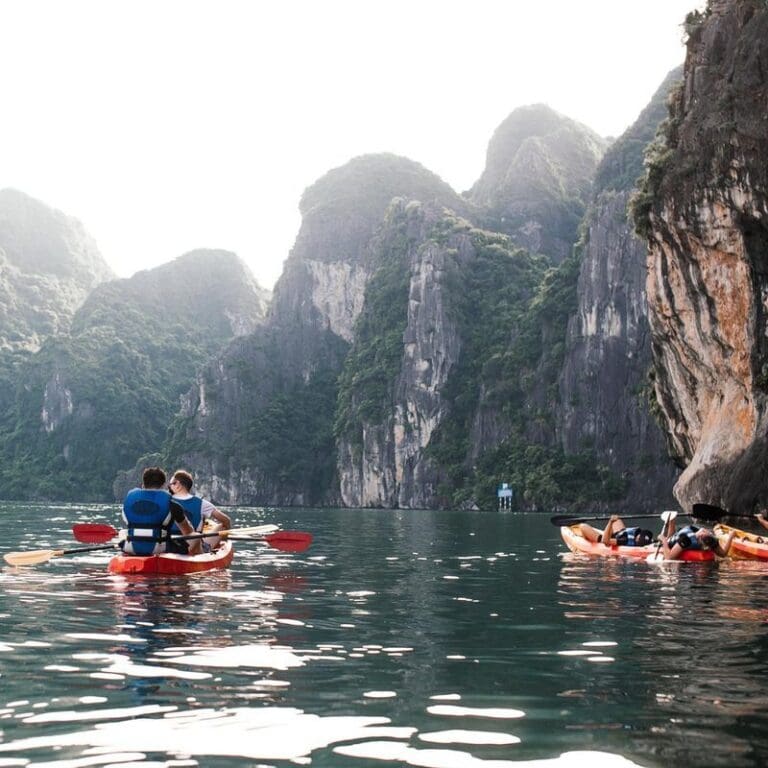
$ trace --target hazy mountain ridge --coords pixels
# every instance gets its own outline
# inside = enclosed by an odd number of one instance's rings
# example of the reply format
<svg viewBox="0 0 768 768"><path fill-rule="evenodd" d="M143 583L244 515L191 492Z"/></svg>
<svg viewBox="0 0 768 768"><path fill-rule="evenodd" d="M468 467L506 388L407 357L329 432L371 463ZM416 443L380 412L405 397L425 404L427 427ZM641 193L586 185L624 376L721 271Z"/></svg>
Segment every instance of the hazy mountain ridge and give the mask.
<svg viewBox="0 0 768 768"><path fill-rule="evenodd" d="M545 254L558 263L569 255L578 235L578 227L590 199L595 169L609 143L586 126L559 114L547 106L539 104L516 109L497 129L489 142L485 170L467 195L468 199L483 212L481 222L485 228L508 234L516 244L531 251Z"/></svg>
<svg viewBox="0 0 768 768"><path fill-rule="evenodd" d="M16 392L0 430L0 482L5 498L109 499L115 474L161 443L168 425L179 408L180 396L190 388L198 369L236 333L252 331L264 315L267 294L256 286L246 266L233 254L222 251L195 251L168 264L98 286L74 316L70 333L49 338L40 350L19 365Z"/></svg>
<svg viewBox="0 0 768 768"><path fill-rule="evenodd" d="M95 286L115 276L80 222L16 190L0 189L0 349L20 351L36 351L47 338L67 331L75 312Z"/></svg>
<svg viewBox="0 0 768 768"><path fill-rule="evenodd" d="M571 306L575 309L576 274L572 259L548 274L546 257L518 253L504 233L481 232L472 221L492 221L489 211L460 196L416 163L387 154L357 158L313 185L303 199L302 229L276 289L268 324L251 339L236 344L200 375L182 426L165 453L168 461L197 467L201 485L222 499L240 503L338 503L383 506L448 506L481 497L489 504L500 463L508 462L526 440L543 441L548 481L533 479L542 457L518 463L515 478L539 488L540 501L565 501L579 485L578 499L621 493L621 483L612 481L587 455L568 462L555 443L556 424L550 415L563 356L565 327ZM545 212L553 202L572 212L575 193L580 212L587 205L602 140L549 109L522 110L528 137L515 136L529 158L531 141L545 160L547 144L538 137L567 135L569 151L555 153L545 164L570 181L552 185L552 174L527 176L529 205ZM306 476L282 485L262 454L243 440L238 454L222 461L223 435L242 434L244 426L290 424L288 415L310 400L324 415L291 440L280 434L282 466L326 466L324 485L310 485ZM536 277L522 292L507 267L527 260ZM294 379L285 390L273 387L274 369L283 370L288 359ZM472 470L473 463L515 437L498 459ZM319 358L338 362L325 369L322 386L312 378ZM338 442L340 453L336 466L329 466L326 450ZM319 347L335 337L334 353L318 357ZM482 411L485 425L496 424L490 431L473 427ZM195 451L184 450L184 442L195 443ZM364 332L369 351L361 354ZM544 115L543 126L530 116ZM507 323L518 316L520 328ZM430 441L440 435L439 449ZM561 167L574 157L574 167ZM492 443L482 442L493 431Z"/></svg>
<svg viewBox="0 0 768 768"><path fill-rule="evenodd" d="M12 407L0 425L0 482L6 495L39 498L109 498L114 477L117 494L134 481L144 457L193 470L200 490L222 503L418 507L493 506L498 481L512 482L520 507L546 508L601 504L652 508L666 502L674 471L650 414L646 373L650 364L643 247L625 216L634 173L665 112L664 96L676 78L673 72L632 127L602 155L607 143L585 127L540 105L514 110L489 143L488 167L469 193L461 196L421 164L390 154L364 155L325 175L304 192L301 228L269 304L236 256L222 252L195 252L158 268L96 287L71 320L71 333L58 333L6 379L18 388L0 387ZM25 483L27 470L39 480Z"/></svg>

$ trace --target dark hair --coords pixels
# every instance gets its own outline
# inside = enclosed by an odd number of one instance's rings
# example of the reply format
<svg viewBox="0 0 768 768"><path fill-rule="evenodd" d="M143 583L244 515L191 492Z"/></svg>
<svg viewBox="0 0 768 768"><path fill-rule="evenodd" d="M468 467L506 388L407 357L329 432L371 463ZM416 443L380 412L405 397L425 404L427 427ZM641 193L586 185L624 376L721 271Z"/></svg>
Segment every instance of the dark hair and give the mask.
<svg viewBox="0 0 768 768"><path fill-rule="evenodd" d="M644 546L652 543L653 539L653 532L649 530L645 529L639 529L637 536L637 541L640 546Z"/></svg>
<svg viewBox="0 0 768 768"><path fill-rule="evenodd" d="M702 545L709 549L715 549L718 545L718 540L716 536L712 535L706 535L701 538Z"/></svg>
<svg viewBox="0 0 768 768"><path fill-rule="evenodd" d="M142 477L142 483L143 487L151 489L158 489L163 487L166 482L166 475L163 469L159 467L148 467L144 469Z"/></svg>
<svg viewBox="0 0 768 768"><path fill-rule="evenodd" d="M173 475L173 479L174 479L184 486L187 492L191 491L193 484L193 479L192 474L185 470L176 470Z"/></svg>

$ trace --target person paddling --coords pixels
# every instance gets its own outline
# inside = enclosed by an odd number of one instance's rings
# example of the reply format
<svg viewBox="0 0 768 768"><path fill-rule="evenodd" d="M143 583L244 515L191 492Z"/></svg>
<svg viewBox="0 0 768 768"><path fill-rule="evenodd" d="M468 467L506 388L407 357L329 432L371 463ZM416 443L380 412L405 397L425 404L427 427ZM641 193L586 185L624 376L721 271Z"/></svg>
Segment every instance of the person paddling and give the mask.
<svg viewBox="0 0 768 768"><path fill-rule="evenodd" d="M145 556L167 552L179 552L195 554L201 551L200 541L195 540L188 542L171 540L171 529L174 524L183 535L194 534L194 529L187 517L183 506L173 500L170 493L165 489L166 477L164 470L159 467L146 467L142 473L142 488L135 488L128 492L124 500L122 514L127 530L126 538L121 541L119 546L125 553Z"/></svg>
<svg viewBox="0 0 768 768"><path fill-rule="evenodd" d="M659 538L665 560L678 560L686 550L710 550L720 557L726 557L728 553L736 531L729 532L725 545L721 545L718 538L711 529L690 524L677 531L674 520L669 520L669 535L660 534Z"/></svg>
<svg viewBox="0 0 768 768"><path fill-rule="evenodd" d="M194 483L192 475L186 470L175 470L168 484L174 501L181 505L195 531L202 532L206 520L212 520L219 523L219 529L227 530L231 529L231 518L225 513L220 510L211 502L199 496L192 494L192 488ZM203 549L213 548L218 541L215 537L204 540ZM173 534L178 531L172 530Z"/></svg>
<svg viewBox="0 0 768 768"><path fill-rule="evenodd" d="M586 523L580 523L580 532L585 539L594 543L603 543L607 546L615 545L624 546L644 546L653 542L653 532L639 527L627 527L619 515L611 515L603 532Z"/></svg>

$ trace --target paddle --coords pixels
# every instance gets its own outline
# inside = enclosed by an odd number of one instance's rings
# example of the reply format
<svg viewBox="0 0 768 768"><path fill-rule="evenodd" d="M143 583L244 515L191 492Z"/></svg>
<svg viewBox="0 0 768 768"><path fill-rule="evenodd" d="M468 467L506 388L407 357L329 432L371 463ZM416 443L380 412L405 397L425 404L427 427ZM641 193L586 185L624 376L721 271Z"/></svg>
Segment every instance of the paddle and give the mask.
<svg viewBox="0 0 768 768"><path fill-rule="evenodd" d="M85 543L105 543L117 536L120 532L112 526L107 524L93 523L75 523L72 528L76 540ZM275 532L279 530L278 526L273 524L267 524L248 528L232 529L229 530L237 535L262 534L266 535ZM222 531L205 534L208 536L220 535L228 532Z"/></svg>
<svg viewBox="0 0 768 768"><path fill-rule="evenodd" d="M665 511L661 513L661 518L664 522L661 534L660 535L660 539L655 552L646 558L649 561L653 561L657 560L662 546L661 537L665 536L670 522L675 519L678 513L674 511Z"/></svg>
<svg viewBox="0 0 768 768"><path fill-rule="evenodd" d="M219 536L225 538L243 537L239 540L262 540L267 542L271 547L291 552L303 551L311 545L313 536L309 533L298 531L281 531L275 524L267 524L259 526L215 531L203 533L176 536L172 538L188 540ZM73 532L77 540L89 543L103 543L118 535L119 531L110 525L95 523L78 523L73 526Z"/></svg>
<svg viewBox="0 0 768 768"><path fill-rule="evenodd" d="M206 538L216 536L226 538L232 533L240 540L248 539L254 541L264 540L269 546L288 552L298 552L306 550L312 543L313 537L311 533L298 531L279 531L265 535L256 529L230 529L208 534L204 533L175 536L171 538L185 540Z"/></svg>
<svg viewBox="0 0 768 768"><path fill-rule="evenodd" d="M729 516L729 513L725 510L717 506L704 503L693 503L692 514L697 519L709 522L718 522L723 518Z"/></svg>
<svg viewBox="0 0 768 768"><path fill-rule="evenodd" d="M251 540L263 540L271 547L288 552L298 552L306 550L312 543L312 534L298 531L279 531L275 525L266 525L247 528L231 529L207 534L206 533L173 536L172 539L197 539L213 537L218 535L224 538L231 534L244 536L251 535ZM101 546L87 547L57 550L49 549L24 552L12 552L4 555L4 559L9 565L24 566L36 565L44 563L55 557L117 548L117 543ZM265 533L266 530L276 531L273 533Z"/></svg>
<svg viewBox="0 0 768 768"><path fill-rule="evenodd" d="M3 557L8 564L16 566L29 566L44 563L55 557L104 550L117 549L117 542L109 545L56 550L50 549L39 550L24 552L14 552L6 553Z"/></svg>
<svg viewBox="0 0 768 768"><path fill-rule="evenodd" d="M598 517L573 517L564 515L550 517L550 522L556 526L569 526L584 522L602 521L606 521L610 520L610 516ZM657 514L641 514L639 515L629 515L623 516L629 519L655 519L660 516ZM662 513L662 520L665 513Z"/></svg>
<svg viewBox="0 0 768 768"><path fill-rule="evenodd" d="M75 539L80 542L87 543L104 543L109 541L117 536L119 531L112 526L107 524L95 523L75 523L72 528Z"/></svg>

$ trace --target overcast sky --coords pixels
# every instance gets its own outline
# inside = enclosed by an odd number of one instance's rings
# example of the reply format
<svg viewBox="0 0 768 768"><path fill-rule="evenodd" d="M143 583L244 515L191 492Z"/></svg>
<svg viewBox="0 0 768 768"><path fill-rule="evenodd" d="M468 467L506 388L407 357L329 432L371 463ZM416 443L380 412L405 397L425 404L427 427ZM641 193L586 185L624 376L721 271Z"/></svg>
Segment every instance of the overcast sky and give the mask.
<svg viewBox="0 0 768 768"><path fill-rule="evenodd" d="M516 107L540 101L606 135L620 135L636 118L668 72L684 60L682 22L687 12L704 4L695 0L462 0L115 0L0 0L0 106L0 187L15 187L81 220L120 277L168 261L196 247L233 249L246 261L263 287L272 288L301 224L297 206L303 190L328 171L363 153L389 151L417 160L461 192L472 185L484 168L486 146L495 128Z"/></svg>

